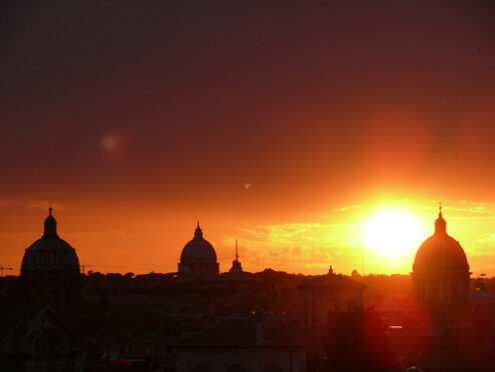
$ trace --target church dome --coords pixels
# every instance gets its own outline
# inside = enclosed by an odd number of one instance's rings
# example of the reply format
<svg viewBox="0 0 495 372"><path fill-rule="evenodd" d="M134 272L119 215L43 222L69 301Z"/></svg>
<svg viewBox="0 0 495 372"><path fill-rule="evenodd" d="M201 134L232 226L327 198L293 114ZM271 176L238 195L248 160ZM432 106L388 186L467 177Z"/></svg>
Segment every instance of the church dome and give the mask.
<svg viewBox="0 0 495 372"><path fill-rule="evenodd" d="M446 229L446 222L440 210L438 219L435 222L435 233L423 242L416 254L412 270L416 273L422 273L435 272L439 273L447 271L450 272L454 271L469 272L469 266L466 255L459 242L447 234Z"/></svg>
<svg viewBox="0 0 495 372"><path fill-rule="evenodd" d="M216 263L217 257L215 251L213 247L208 241L203 238L203 234L198 221L198 224L194 234L194 238L185 245L182 251L180 260L181 262L194 261L211 262Z"/></svg>
<svg viewBox="0 0 495 372"><path fill-rule="evenodd" d="M57 235L56 228L57 223L55 219L52 215L52 210L50 207L49 214L44 223L45 229L43 236L26 249L22 262L21 269L21 277L61 275L80 275L80 270L79 261L75 249Z"/></svg>

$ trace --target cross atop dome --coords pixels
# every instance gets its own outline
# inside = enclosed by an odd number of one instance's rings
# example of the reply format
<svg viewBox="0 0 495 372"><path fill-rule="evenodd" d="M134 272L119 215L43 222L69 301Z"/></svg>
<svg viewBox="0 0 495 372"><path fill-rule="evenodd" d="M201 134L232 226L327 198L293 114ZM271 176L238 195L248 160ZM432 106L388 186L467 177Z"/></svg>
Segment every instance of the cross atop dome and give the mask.
<svg viewBox="0 0 495 372"><path fill-rule="evenodd" d="M446 221L443 217L442 210L442 204L443 203L439 202L439 213L438 218L435 222L435 234L446 234Z"/></svg>

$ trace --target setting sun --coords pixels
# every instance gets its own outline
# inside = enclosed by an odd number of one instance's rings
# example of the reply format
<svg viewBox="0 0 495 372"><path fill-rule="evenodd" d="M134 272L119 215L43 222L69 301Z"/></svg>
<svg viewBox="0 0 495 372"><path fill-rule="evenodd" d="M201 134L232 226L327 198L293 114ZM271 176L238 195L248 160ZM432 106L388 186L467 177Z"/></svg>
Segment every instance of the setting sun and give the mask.
<svg viewBox="0 0 495 372"><path fill-rule="evenodd" d="M417 249L423 236L420 227L414 217L402 211L394 210L384 210L375 214L365 223L364 232L365 245L377 253L390 257L397 257L408 253L413 250Z"/></svg>

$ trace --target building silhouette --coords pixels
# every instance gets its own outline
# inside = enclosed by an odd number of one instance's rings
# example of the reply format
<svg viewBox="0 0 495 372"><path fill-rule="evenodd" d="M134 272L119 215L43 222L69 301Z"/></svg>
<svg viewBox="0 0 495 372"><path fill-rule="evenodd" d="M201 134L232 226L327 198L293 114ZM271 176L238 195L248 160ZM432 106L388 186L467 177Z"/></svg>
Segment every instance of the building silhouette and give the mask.
<svg viewBox="0 0 495 372"><path fill-rule="evenodd" d="M488 311L492 320L494 316L491 298L487 292L471 293L469 264L465 253L459 242L447 234L446 224L441 207L436 221L434 234L425 240L417 250L411 275L413 283L413 298L419 306L409 314L409 321L406 328L407 336L410 340L420 340L415 356L410 360L427 372L482 371L494 370L494 364L490 359L494 349L485 341L493 342L493 320L485 323L484 328L480 327L477 318Z"/></svg>
<svg viewBox="0 0 495 372"><path fill-rule="evenodd" d="M18 294L16 299L0 311L0 371L80 371L85 361L85 352L83 346L59 311L74 311L80 303L81 278L78 258L74 248L58 236L56 227L57 223L52 214L52 208L49 208L49 214L44 223L44 235L25 250L22 262L18 286L14 288Z"/></svg>
<svg viewBox="0 0 495 372"><path fill-rule="evenodd" d="M22 261L20 278L24 299L27 303L49 303L53 306L62 308L77 306L80 301L80 295L81 277L78 257L74 248L57 234L57 222L52 214L52 208L49 208L49 214L44 223L44 233L42 237L34 242L25 252Z"/></svg>
<svg viewBox="0 0 495 372"><path fill-rule="evenodd" d="M306 372L305 357L305 344L294 336L283 332L267 324L259 313L220 319L211 326L202 331L184 339L173 348L177 359L176 366L178 372L246 372L250 371L269 372L281 372L285 371L298 372Z"/></svg>
<svg viewBox="0 0 495 372"><path fill-rule="evenodd" d="M181 253L178 273L122 274L81 273L76 250L58 236L55 219L50 208L42 236L25 251L19 277L6 278L0 285L0 370L53 371L73 371L77 370L102 371L118 368L125 370L196 372L288 371L357 370L346 368L348 359L361 369L372 355L361 337L365 330L375 338L379 356L393 364L396 358L386 351L386 333L404 366L417 365L427 372L465 371L495 371L495 295L488 291L482 278L476 280L474 293L469 290L470 276L468 260L461 244L447 234L446 223L441 210L435 222L435 233L423 242L417 251L411 276L413 295L409 301L396 301L393 307L380 301L366 309L362 293L370 282L357 275L351 279L330 269L326 275L307 276L266 269L258 274L242 270L237 244L232 268L220 276L215 248L205 239L198 223L192 240L185 245ZM334 369L342 364L344 369Z"/></svg>
<svg viewBox="0 0 495 372"><path fill-rule="evenodd" d="M243 272L242 266L240 261L239 260L238 247L238 243L236 238L235 254L235 258L232 263L232 266L229 271L229 274L235 275L238 274L242 274Z"/></svg>
<svg viewBox="0 0 495 372"><path fill-rule="evenodd" d="M314 331L321 330L326 333L328 322L328 316L329 312L342 311L346 311L356 307L363 307L363 292L366 287L362 284L334 273L331 266L328 273L329 274L302 281L299 285L301 317L301 323L304 328Z"/></svg>
<svg viewBox="0 0 495 372"><path fill-rule="evenodd" d="M217 278L219 274L219 267L215 250L213 246L208 241L203 238L202 230L198 222L193 239L188 242L183 248L178 266L178 275L180 279L208 279Z"/></svg>
<svg viewBox="0 0 495 372"><path fill-rule="evenodd" d="M469 295L469 285L470 277L469 266L466 255L459 242L447 234L446 225L446 221L443 217L441 209L439 215L435 223L435 230L434 234L423 242L417 251L414 262L412 275L413 283L413 289L415 298L429 307L449 307L464 304L468 301Z"/></svg>

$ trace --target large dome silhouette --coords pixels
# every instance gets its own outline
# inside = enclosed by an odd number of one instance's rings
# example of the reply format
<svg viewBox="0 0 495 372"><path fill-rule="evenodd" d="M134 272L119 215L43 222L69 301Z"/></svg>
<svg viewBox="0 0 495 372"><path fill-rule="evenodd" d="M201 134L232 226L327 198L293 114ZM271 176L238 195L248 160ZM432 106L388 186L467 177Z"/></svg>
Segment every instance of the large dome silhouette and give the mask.
<svg viewBox="0 0 495 372"><path fill-rule="evenodd" d="M202 231L198 224L194 234L194 238L185 245L182 251L181 256L181 262L188 261L198 261L217 262L217 257L215 251L212 245L206 240L203 237Z"/></svg>
<svg viewBox="0 0 495 372"><path fill-rule="evenodd" d="M469 266L465 252L459 242L447 234L446 229L446 222L443 218L441 211L438 218L435 222L435 233L423 242L419 248L416 254L413 266L414 272L429 272L433 270L438 272L455 270L468 271Z"/></svg>
<svg viewBox="0 0 495 372"><path fill-rule="evenodd" d="M216 253L212 245L208 241L203 238L203 234L198 221L198 224L194 233L194 238L185 245L182 251L178 268L179 278L185 279L198 278L217 278L219 273L219 265L217 261Z"/></svg>
<svg viewBox="0 0 495 372"><path fill-rule="evenodd" d="M415 297L422 302L434 306L452 308L452 303L462 303L468 300L469 292L469 276L470 278L469 266L466 255L459 242L447 234L446 227L446 222L440 209L439 215L435 222L435 230L434 234L423 242L417 251L413 266L412 279L413 277L413 289Z"/></svg>
<svg viewBox="0 0 495 372"><path fill-rule="evenodd" d="M66 275L71 276L80 274L80 269L78 257L74 248L68 243L57 235L56 228L57 223L55 219L52 215L52 210L50 207L49 214L44 223L45 229L43 236L26 249L22 262L21 269L21 277L38 276L62 276Z"/></svg>

